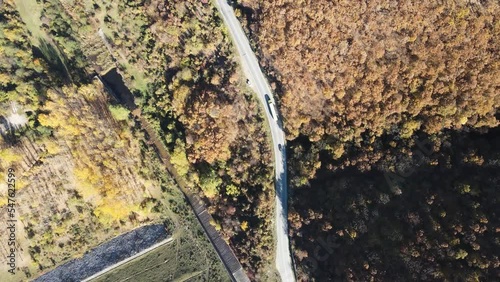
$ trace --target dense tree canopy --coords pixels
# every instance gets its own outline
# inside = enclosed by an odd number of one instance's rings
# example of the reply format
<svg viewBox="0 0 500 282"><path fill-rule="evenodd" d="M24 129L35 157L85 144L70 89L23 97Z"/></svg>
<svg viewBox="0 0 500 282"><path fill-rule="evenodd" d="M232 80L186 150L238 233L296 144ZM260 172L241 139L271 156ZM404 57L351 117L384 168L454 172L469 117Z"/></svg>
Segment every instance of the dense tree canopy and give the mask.
<svg viewBox="0 0 500 282"><path fill-rule="evenodd" d="M495 114L500 102L499 88L500 84L500 7L497 1L311 1L286 1L261 1L257 32L263 57L275 70L274 75L283 85L281 104L289 139L294 139L300 134L306 135L314 142L328 135L343 141L358 140L362 137L380 136L384 133L399 133L402 138L408 138L413 131L421 129L429 133L436 133L444 127L457 129L465 126L478 128L497 126Z"/></svg>
<svg viewBox="0 0 500 282"><path fill-rule="evenodd" d="M322 1L304 0L257 1L243 0L238 2L262 63L274 82L288 138L288 162L291 194L289 220L299 281L411 281L415 280L460 281L496 280L500 266L498 254L498 214L494 207L498 205L498 130L483 136L498 125L498 110L500 106L500 7L498 1Z"/></svg>
<svg viewBox="0 0 500 282"><path fill-rule="evenodd" d="M317 177L311 180L311 187L303 187L296 189L289 218L300 281L490 281L496 279L500 265L498 253L500 245L496 237L500 227L498 211L500 179L498 174L500 161L499 135L497 131L484 136L477 135L470 137L466 134L451 134L444 143L435 143L428 140L432 151L424 152L417 145L411 150L414 156L406 155L406 161L393 159L385 162L406 168L390 172L375 168L370 173L352 169L340 170L333 174L325 165L318 172ZM418 157L420 151L429 160L422 162Z"/></svg>

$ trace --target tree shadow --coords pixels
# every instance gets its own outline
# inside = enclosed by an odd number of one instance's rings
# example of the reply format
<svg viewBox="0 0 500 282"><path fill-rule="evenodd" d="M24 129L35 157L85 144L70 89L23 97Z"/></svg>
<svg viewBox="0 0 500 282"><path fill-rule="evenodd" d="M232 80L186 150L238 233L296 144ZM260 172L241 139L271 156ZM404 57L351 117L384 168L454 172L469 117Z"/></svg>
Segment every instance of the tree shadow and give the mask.
<svg viewBox="0 0 500 282"><path fill-rule="evenodd" d="M307 257L296 258L304 275L323 281L351 280L360 281L370 280L373 275L379 279L394 281L408 281L442 279L461 281L476 275L486 281L494 278L494 270L485 263L494 259L498 244L493 238L493 234L480 230L493 230L500 224L498 213L500 178L500 146L498 132L488 136L470 136L469 141L463 141L463 136L456 136L450 141L453 151L437 151L438 164L424 164L415 167L410 175L400 177L395 184L388 183L385 171L375 170L364 172L351 168L333 172L323 167L318 172L315 179L310 181L311 187L296 188L292 201L292 226L301 226L294 230L293 240L295 249L307 252ZM470 152L475 150L485 162L473 163ZM402 193L394 193L393 184L398 186ZM465 255L463 259L456 259L460 255Z"/></svg>
<svg viewBox="0 0 500 282"><path fill-rule="evenodd" d="M38 38L39 46L32 46L32 51L35 58L42 58L47 64L49 68L49 72L52 72L56 74L55 78L59 84L68 84L72 82L71 77L65 63L66 59L61 51L55 46L44 38Z"/></svg>

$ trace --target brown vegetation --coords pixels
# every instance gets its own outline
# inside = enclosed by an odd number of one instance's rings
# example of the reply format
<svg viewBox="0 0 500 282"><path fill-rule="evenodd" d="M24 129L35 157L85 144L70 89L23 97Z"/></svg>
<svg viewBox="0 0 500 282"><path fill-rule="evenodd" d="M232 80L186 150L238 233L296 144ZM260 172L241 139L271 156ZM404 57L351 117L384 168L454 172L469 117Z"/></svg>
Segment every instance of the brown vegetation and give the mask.
<svg viewBox="0 0 500 282"><path fill-rule="evenodd" d="M261 62L274 80L287 133L291 192L290 225L299 278L303 281L365 281L458 280L463 281L494 280L500 267L498 255L493 251L499 248L495 235L499 225L495 208L498 203L498 196L494 187L498 187L498 133L483 134L498 126L498 110L500 106L500 7L497 1L246 1L240 1L241 14L248 22L249 31L259 49ZM428 147L423 155L420 146L423 139Z"/></svg>
<svg viewBox="0 0 500 282"><path fill-rule="evenodd" d="M369 140L387 133L399 134L403 138L407 138L415 131L420 129L428 133L436 133L445 128L459 129L465 126L476 128L497 126L495 114L500 102L498 91L500 84L500 32L500 7L496 1L446 1L442 3L435 1L418 2L382 1L262 1L258 18L258 40L262 49L263 59L275 68L275 76L284 86L281 105L290 141L300 134L306 135L313 141L331 137L343 142Z"/></svg>

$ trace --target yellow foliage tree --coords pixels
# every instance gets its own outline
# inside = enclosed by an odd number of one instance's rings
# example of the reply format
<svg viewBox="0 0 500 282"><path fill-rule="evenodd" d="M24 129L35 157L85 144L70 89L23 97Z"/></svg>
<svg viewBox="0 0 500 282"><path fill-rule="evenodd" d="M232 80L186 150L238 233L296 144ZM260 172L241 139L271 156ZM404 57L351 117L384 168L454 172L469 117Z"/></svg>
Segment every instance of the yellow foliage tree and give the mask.
<svg viewBox="0 0 500 282"><path fill-rule="evenodd" d="M22 159L22 157L11 148L8 148L0 150L0 155L1 165L6 168L13 165L14 164L21 161Z"/></svg>
<svg viewBox="0 0 500 282"><path fill-rule="evenodd" d="M178 174L182 176L186 176L189 170L189 162L186 155L183 144L179 141L177 141L175 146L174 151L171 157L171 162L177 170Z"/></svg>
<svg viewBox="0 0 500 282"><path fill-rule="evenodd" d="M242 221L240 225L241 229L244 231L246 231L248 228L248 222L246 221Z"/></svg>
<svg viewBox="0 0 500 282"><path fill-rule="evenodd" d="M107 199L107 201L99 206L94 210L94 214L98 217L100 222L106 226L110 226L110 224L116 221L124 219L133 211L139 209L134 205L125 203L121 201L114 199Z"/></svg>
<svg viewBox="0 0 500 282"><path fill-rule="evenodd" d="M235 185L231 184L226 187L226 194L233 197L236 197L240 195L240 190Z"/></svg>

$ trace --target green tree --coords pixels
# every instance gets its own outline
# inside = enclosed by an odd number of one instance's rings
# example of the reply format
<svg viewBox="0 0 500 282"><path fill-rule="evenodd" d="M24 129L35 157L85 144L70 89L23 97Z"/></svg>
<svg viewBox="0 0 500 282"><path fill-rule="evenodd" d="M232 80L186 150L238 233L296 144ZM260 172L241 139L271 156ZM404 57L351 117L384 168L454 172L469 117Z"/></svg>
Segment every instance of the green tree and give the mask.
<svg viewBox="0 0 500 282"><path fill-rule="evenodd" d="M235 185L231 184L230 183L227 187L226 185L226 194L233 197L236 197L240 195L240 190Z"/></svg>
<svg viewBox="0 0 500 282"><path fill-rule="evenodd" d="M185 147L183 143L178 139L174 148L174 150L171 156L171 162L174 166L180 176L186 176L188 173L190 165L185 152Z"/></svg>
<svg viewBox="0 0 500 282"><path fill-rule="evenodd" d="M114 119L118 121L122 121L127 120L130 113L131 112L127 109L119 105L111 105L110 104L109 109Z"/></svg>
<svg viewBox="0 0 500 282"><path fill-rule="evenodd" d="M213 171L210 171L210 173L202 175L201 179L200 180L200 186L204 193L207 197L212 198L218 195L219 193L220 187L222 183L222 179L216 175Z"/></svg>

